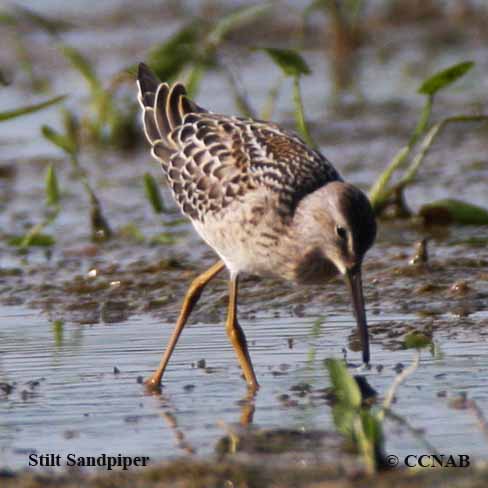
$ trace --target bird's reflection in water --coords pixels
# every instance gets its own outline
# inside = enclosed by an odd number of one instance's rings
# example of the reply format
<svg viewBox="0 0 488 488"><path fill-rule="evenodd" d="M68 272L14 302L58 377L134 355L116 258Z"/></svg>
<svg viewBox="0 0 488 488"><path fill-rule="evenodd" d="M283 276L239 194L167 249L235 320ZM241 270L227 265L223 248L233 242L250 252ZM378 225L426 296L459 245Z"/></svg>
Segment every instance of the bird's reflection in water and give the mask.
<svg viewBox="0 0 488 488"><path fill-rule="evenodd" d="M175 405L170 401L168 397L159 392L152 390L148 394L159 397L159 401L163 410L160 415L164 420L165 424L170 428L173 433L175 441L175 447L187 454L191 455L196 453L196 449L191 443L178 423ZM256 391L248 390L247 395L236 403L240 406L239 415L239 420L236 428L235 424L228 424L219 419L215 419L216 424L220 426L226 431L231 443L237 446L236 440L245 429L252 423L255 410L255 405ZM219 438L216 444L215 450L219 453L222 440ZM229 454L237 450L228 449L227 452Z"/></svg>
<svg viewBox="0 0 488 488"><path fill-rule="evenodd" d="M242 400L238 401L241 408L240 425L245 427L251 424L253 420L255 409L255 405L256 391L252 390L248 390L246 396Z"/></svg>
<svg viewBox="0 0 488 488"><path fill-rule="evenodd" d="M217 424L225 431L226 435L218 440L215 446L216 453L221 457L225 455L234 454L238 451L240 440L248 431L248 427L252 424L255 411L255 402L257 391L249 388L246 396L237 402L240 407L240 417L238 423L230 424L220 420Z"/></svg>
<svg viewBox="0 0 488 488"><path fill-rule="evenodd" d="M176 416L172 412L168 411L161 412L161 414L166 424L173 432L175 440L176 447L181 450L187 454L194 454L196 451L194 447L188 442L184 433L178 426Z"/></svg>

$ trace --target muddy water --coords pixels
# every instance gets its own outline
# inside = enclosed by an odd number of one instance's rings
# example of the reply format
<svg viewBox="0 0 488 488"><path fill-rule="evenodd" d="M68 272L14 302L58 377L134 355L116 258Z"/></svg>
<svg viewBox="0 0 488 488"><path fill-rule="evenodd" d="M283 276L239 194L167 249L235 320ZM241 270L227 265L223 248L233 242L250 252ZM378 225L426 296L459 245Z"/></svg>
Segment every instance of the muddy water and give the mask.
<svg viewBox="0 0 488 488"><path fill-rule="evenodd" d="M147 395L137 380L139 375L148 375L159 359L160 350L170 331L170 324L163 324L146 314L115 325L79 326L68 324L56 332L46 320L20 307L2 308L1 331L0 380L14 385L14 390L0 401L0 466L22 468L28 466L28 454L54 452L62 454L92 455L99 453L149 456L153 462L179 456L191 451L200 457L213 453L219 440L226 432L221 425L238 423L248 403L239 404L247 393L221 323L200 323L187 328L167 373L167 381L161 395ZM328 357L341 357L351 331L350 316L331 315L319 323L312 317L278 319L264 315L243 323L250 339L250 349L262 387L254 401L254 426L269 429L279 428L333 431L330 408L319 393L330 384L322 361ZM435 334L435 353L423 352L420 370L400 389L394 410L416 428L424 429L425 438L441 452L448 446L455 446L457 452L484 458L488 453L488 444L480 430L473 411L452 409L450 402L458 393L467 392L483 411L488 409L486 378L488 371L488 344L479 340L479 334L466 330L451 338L452 333ZM379 344L372 344L373 369L365 373L369 382L380 394L384 394L395 376L398 363L409 364L413 358L413 350L390 352ZM403 426L387 422L387 453L401 456L425 452L426 448ZM385 315L371 319L372 328L390 321L414 322L416 317ZM310 384L311 392L300 397L295 390L299 383ZM323 458L325 454L318 451L301 456ZM288 395L296 404L284 403L281 395ZM200 359L205 359L206 369L196 367ZM358 354L349 352L350 361L358 360Z"/></svg>
<svg viewBox="0 0 488 488"><path fill-rule="evenodd" d="M140 175L147 170L160 174L143 147L132 154L84 152L82 161L98 191L107 216L118 237L105 245L90 244L86 199L62 155L38 136L41 123L59 124L58 108L2 125L0 164L13 168L11 176L0 180L0 382L14 388L0 395L0 467L25 468L30 452L87 455L100 453L150 456L153 462L195 452L197 456L209 456L227 430L255 407L252 426L267 429L325 430L334 439L331 411L322 390L330 385L323 361L329 357L342 357L345 348L349 363L358 363L357 338L344 285L340 281L304 290L273 282L245 281L242 287L241 322L246 331L261 390L250 404L223 326L226 292L223 278L210 286L175 352L161 396L147 394L137 379L148 375L158 362L188 282L214 259L186 222L181 221L166 191L164 195L169 213L155 217L144 198ZM433 333L433 351L424 350L419 370L400 388L393 410L415 428L424 429L425 439L438 449L486 458L488 446L474 412L455 399L463 392L488 415L487 367L488 229L482 228L425 229L405 222L381 225L379 240L365 263L365 290L372 335L372 370L362 372L382 399L401 365L408 366L416 353L403 349L405 334L413 328ZM478 62L475 72L439 99L436 115L486 110L486 53L482 39L465 34L447 47L432 40L423 28L391 29L376 34L373 44L365 49L360 87L363 100L336 114L325 102L332 92L322 47L304 52L315 73L302 81L304 98L314 134L325 153L349 180L367 188L407 138L423 101L415 91L422 76L467 57ZM65 40L90 54L103 78L142 58L152 44L175 31L185 18L163 13L149 1L128 19L121 3L113 1L100 12L63 12L76 20L77 27L65 34ZM437 143L420 175L420 182L407 192L407 201L415 209L424 202L443 197L460 197L488 207L486 184L486 132L471 127L462 132L449 131ZM62 213L49 230L58 241L50 253L36 249L25 255L7 245L7 234L21 233L43 218L43 171L46 161L56 161L64 193ZM263 55L232 46L226 58L237 71L258 109L278 74ZM71 107L81 110L85 88L77 73L71 72L42 35L34 35L31 47L57 93L71 92ZM386 453L401 455L426 452L427 447L404 425L389 421L386 425ZM223 77L212 72L203 80L199 103L229 114L236 110ZM408 264L415 241L429 236L430 264L415 268ZM0 91L1 107L12 107L31 96L25 87L15 85ZM289 85L284 85L274 119L292 125ZM137 223L145 242L133 241L119 230L128 222ZM155 246L150 239L162 232L173 234L173 242ZM298 455L294 460L323 458L328 453L321 449ZM1 65L14 66L14 53L2 49ZM59 13L59 1L46 2L46 12ZM65 325L54 327L54 320L63 320ZM332 460L340 456L338 449L332 451ZM197 14L199 2L191 2ZM197 367L203 358L207 368Z"/></svg>

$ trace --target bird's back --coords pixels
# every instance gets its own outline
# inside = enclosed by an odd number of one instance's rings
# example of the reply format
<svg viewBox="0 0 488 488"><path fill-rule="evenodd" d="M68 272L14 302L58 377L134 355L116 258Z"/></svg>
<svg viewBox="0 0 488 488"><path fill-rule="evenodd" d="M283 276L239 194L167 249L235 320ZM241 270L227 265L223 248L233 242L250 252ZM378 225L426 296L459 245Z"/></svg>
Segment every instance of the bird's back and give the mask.
<svg viewBox="0 0 488 488"><path fill-rule="evenodd" d="M141 64L138 72L139 101L143 109L143 120L146 136L152 146L152 155L160 161L181 210L195 222L203 223L206 219L220 215L235 201L243 202L249 194L257 192L268 193L276 202L277 216L286 217L292 215L299 201L305 196L331 181L342 179L334 167L318 152L310 148L297 135L271 123L249 119L213 114L202 108L188 98L184 86L178 83L171 86L160 82L146 65Z"/></svg>

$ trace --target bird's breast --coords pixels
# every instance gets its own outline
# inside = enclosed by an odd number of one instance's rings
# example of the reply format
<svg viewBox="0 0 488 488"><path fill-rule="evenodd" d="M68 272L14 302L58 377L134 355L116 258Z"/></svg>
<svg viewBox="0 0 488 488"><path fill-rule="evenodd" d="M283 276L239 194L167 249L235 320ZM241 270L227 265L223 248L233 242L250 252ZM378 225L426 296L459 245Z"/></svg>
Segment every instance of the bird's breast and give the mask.
<svg viewBox="0 0 488 488"><path fill-rule="evenodd" d="M249 195L241 201L232 204L222 212L214 216L207 216L205 223L193 222L197 231L208 244L213 248L226 264L229 270L236 273L243 272L260 276L270 276L293 280L294 276L293 267L291 256L296 254L297 250L289 236L289 229L286 223L280 218L272 201L266 194Z"/></svg>
<svg viewBox="0 0 488 488"><path fill-rule="evenodd" d="M280 218L269 204L258 201L242 205L214 218L207 219L204 225L194 221L195 228L202 237L218 254L232 273L247 273L259 276L267 276L305 284L315 284L322 283L338 273L337 268L323 254L319 247L310 248L300 235L295 235L293 228Z"/></svg>

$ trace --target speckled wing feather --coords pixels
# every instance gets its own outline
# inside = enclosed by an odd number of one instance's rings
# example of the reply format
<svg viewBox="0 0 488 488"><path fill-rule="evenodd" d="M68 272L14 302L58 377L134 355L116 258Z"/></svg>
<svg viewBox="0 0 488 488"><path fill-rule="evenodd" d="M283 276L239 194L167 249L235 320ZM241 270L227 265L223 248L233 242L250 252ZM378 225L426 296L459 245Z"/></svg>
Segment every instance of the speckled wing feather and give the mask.
<svg viewBox="0 0 488 488"><path fill-rule="evenodd" d="M159 81L145 65L141 63L138 76L139 101L143 109L143 120L146 136L152 146L152 155L160 161L167 176L175 198L183 212L195 220L204 221L206 215L217 214L225 209L233 201L244 198L247 192L263 187L277 196L277 211L284 217L291 215L300 199L327 183L341 178L337 171L319 152L309 148L296 134L284 130L277 125L261 121L213 114L203 109L187 98L185 88L180 84L175 84L171 87Z"/></svg>

